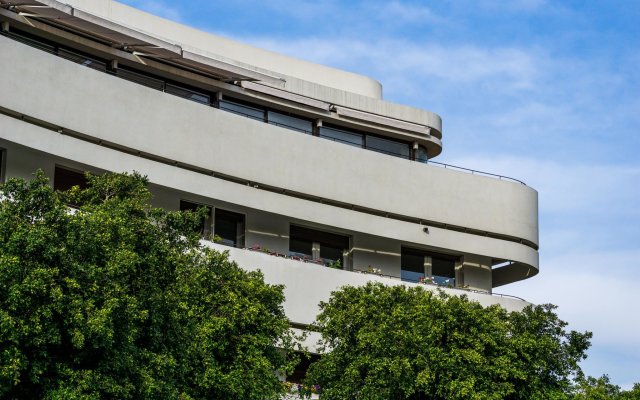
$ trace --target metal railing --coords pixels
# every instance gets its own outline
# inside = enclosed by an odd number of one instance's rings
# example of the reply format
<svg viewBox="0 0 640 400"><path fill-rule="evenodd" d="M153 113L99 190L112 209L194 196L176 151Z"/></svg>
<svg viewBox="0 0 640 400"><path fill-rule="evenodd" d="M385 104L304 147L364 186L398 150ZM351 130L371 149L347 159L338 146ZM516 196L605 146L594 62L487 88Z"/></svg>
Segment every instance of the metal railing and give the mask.
<svg viewBox="0 0 640 400"><path fill-rule="evenodd" d="M428 160L427 161L423 161L423 163L428 164L434 164L442 167L446 169L451 169L460 170L468 172L472 174L477 174L485 176L494 177L500 179L508 180L519 183L526 186L526 183L514 178L497 174L475 170L468 168L452 165L434 161Z"/></svg>
<svg viewBox="0 0 640 400"><path fill-rule="evenodd" d="M111 74L120 78L187 99L209 106L216 106L203 99L209 95L184 87L170 83L158 77L152 76L141 71L136 71L120 68L115 73L107 70L105 61L75 52L62 46L48 43L38 38L12 32L10 33L2 32L3 35L31 46L56 55L76 63L87 66L93 69ZM414 160L420 163L437 165L446 169L452 169L519 183L526 186L524 182L514 178L501 175L429 160ZM366 145L366 142L358 143L326 135L319 134L319 137L384 154L406 159L411 159L403 154ZM306 133L312 133L305 130L285 124L267 120L236 109L227 108L222 103L216 108L255 120L260 121ZM171 85L184 92L176 94L174 90L166 90L165 85ZM266 110L255 108L256 111L266 112ZM249 106L237 104L242 107L254 108Z"/></svg>
<svg viewBox="0 0 640 400"><path fill-rule="evenodd" d="M371 275L399 280L405 282L421 284L422 285L456 290L464 292L468 292L500 297L503 298L511 298L526 302L526 300L517 296L493 292L479 290L468 288L437 284L438 283L426 283L410 280L404 280L399 276L392 275L374 272L373 271L356 269L349 270L341 269L344 271ZM258 252L268 255L274 256L301 262L316 264L323 267L330 268L326 263L318 262L322 260L314 260L302 258L296 252L289 252L289 255L284 254L271 251L264 251L267 250L258 245L253 245L255 246L242 248L242 250L246 250Z"/></svg>
<svg viewBox="0 0 640 400"><path fill-rule="evenodd" d="M512 295L505 294L485 291L468 288L451 286L434 283L425 283L413 280L404 280L398 276L379 273L373 272L366 270L354 269L351 271L358 273L366 274L399 280L405 282L413 283L440 288L452 289L462 291L488 295L500 297L505 298L511 298L527 302L525 299Z"/></svg>

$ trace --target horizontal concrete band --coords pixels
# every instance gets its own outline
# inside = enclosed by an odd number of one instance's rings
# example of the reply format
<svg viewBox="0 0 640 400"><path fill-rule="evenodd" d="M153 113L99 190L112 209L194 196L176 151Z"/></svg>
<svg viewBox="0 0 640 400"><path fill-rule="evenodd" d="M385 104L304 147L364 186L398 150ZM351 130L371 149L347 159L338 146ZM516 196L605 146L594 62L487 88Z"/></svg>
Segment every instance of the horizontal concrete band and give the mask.
<svg viewBox="0 0 640 400"><path fill-rule="evenodd" d="M76 2L84 9L93 10L88 12L54 0L28 1L0 0L0 3L14 4L13 11L0 10L0 15L22 27L43 29L49 32L60 31L53 25L46 25L51 21L64 25L66 32L74 31L83 36L93 35L101 41L111 41L111 47L126 50L144 64L144 60L165 60L173 65L210 72L225 81L255 80L275 88L280 88L290 93L361 110L374 115L381 115L399 120L405 119L434 128L437 135L441 135L442 126L440 117L428 111L384 101L381 97L381 85L370 78L255 48L202 32L194 32L208 36L205 42L188 34L189 39L198 40L198 44L174 44L182 42L144 33L156 31L158 24L166 25L163 35L170 31L178 34L184 31L185 27L108 0L102 0L109 12L103 13L96 0ZM136 30L128 27L139 25L150 17L155 20L151 30ZM237 54L238 49L249 50L239 58L251 61L239 62L235 59L219 55L224 48L224 54ZM277 60L276 69L265 69L252 65L270 59ZM290 76L286 74L290 67L304 64L295 69L296 73ZM340 84L325 82L326 77L335 77ZM30 4L49 3L51 7L31 7ZM123 16L129 23L123 25L118 18ZM219 46L209 47L213 42Z"/></svg>
<svg viewBox="0 0 640 400"><path fill-rule="evenodd" d="M7 39L0 38L3 68L8 73L0 75L0 84L5 89L0 94L0 105L15 112L94 139L206 171L259 183L264 186L331 202L337 205L353 205L362 209L421 221L483 235L493 233L537 244L537 192L525 185L430 166L306 135L198 104L92 70Z"/></svg>
<svg viewBox="0 0 640 400"><path fill-rule="evenodd" d="M350 204L330 199L293 191L282 187L277 187L260 182L226 174L192 165L176 160L169 159L115 143L103 140L31 117L0 106L0 114L8 116L46 129L50 131L72 137L118 151L187 170L235 183L250 186L257 189L277 193L282 195L311 201L331 206L402 221L414 223L426 227L437 227L443 229L522 244L538 251L538 246L534 243L525 239L514 237L493 232L481 231L476 229L448 224L444 222L427 220L405 215L363 207L355 204Z"/></svg>
<svg viewBox="0 0 640 400"><path fill-rule="evenodd" d="M344 286L362 286L369 282L380 282L386 285L404 285L410 287L422 287L428 290L441 290L450 295L466 295L470 300L477 301L484 306L497 304L510 311L520 311L530 303L518 298L465 291L460 289L438 288L431 286L407 282L369 274L363 274L323 267L267 255L263 253L227 247L212 243L205 244L218 251L227 251L232 259L244 268L251 270L261 270L268 283L285 285L285 312L294 324L294 328L305 329L314 322L315 317L319 312L319 302L328 300L332 292L338 290Z"/></svg>
<svg viewBox="0 0 640 400"><path fill-rule="evenodd" d="M203 171L196 171L166 159L153 159L146 154L129 149L110 148L103 142L70 136L52 126L45 128L19 120L15 114L13 118L4 115L0 117L0 137L15 143L104 170L123 171L136 170L147 175L152 183L203 196L229 202L256 209L301 219L311 219L316 222L344 229L384 236L397 240L442 247L450 250L477 254L513 261L510 265L493 270L494 287L530 277L538 273L538 252L522 244L434 227L430 227L430 235L424 235L421 225L378 215L368 215L361 212L282 194L275 191L264 190L253 185L222 178ZM285 196L292 200L284 201Z"/></svg>

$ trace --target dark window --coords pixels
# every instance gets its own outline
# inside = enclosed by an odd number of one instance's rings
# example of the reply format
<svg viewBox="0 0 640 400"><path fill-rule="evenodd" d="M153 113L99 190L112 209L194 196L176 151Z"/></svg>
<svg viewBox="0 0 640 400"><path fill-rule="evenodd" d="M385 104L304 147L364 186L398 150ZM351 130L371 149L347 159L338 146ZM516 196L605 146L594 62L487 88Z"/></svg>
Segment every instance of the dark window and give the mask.
<svg viewBox="0 0 640 400"><path fill-rule="evenodd" d="M229 101L230 100L220 100L219 104L219 108L233 113L257 120L264 121L265 114L264 110L254 106L251 106Z"/></svg>
<svg viewBox="0 0 640 400"><path fill-rule="evenodd" d="M267 116L269 125L271 124L299 131L305 133L311 134L313 131L313 124L311 121L288 115L272 111L268 111Z"/></svg>
<svg viewBox="0 0 640 400"><path fill-rule="evenodd" d="M343 253L348 249L342 246L337 245L325 244L321 244L320 249L320 258L326 261L330 261L334 262L340 260L342 264Z"/></svg>
<svg viewBox="0 0 640 400"><path fill-rule="evenodd" d="M210 233L211 219L211 207L206 206L199 204L183 200L180 200L180 211L187 211L196 212L199 208L204 207L206 208L207 212L206 216L201 220L199 224L195 229L195 231L203 235L207 235Z"/></svg>
<svg viewBox="0 0 640 400"><path fill-rule="evenodd" d="M330 264L339 261L344 268L343 254L349 249L349 237L332 233L296 226L290 226L290 245L289 247L290 255L303 257L304 256L315 260L319 260L326 264Z"/></svg>
<svg viewBox="0 0 640 400"><path fill-rule="evenodd" d="M414 282L419 282L421 278L429 278L434 283L438 285L455 287L455 265L458 258L454 256L427 251L415 249L402 248L401 255L401 276L402 280ZM431 269L425 266L430 259ZM429 257L428 261L424 258Z"/></svg>
<svg viewBox="0 0 640 400"><path fill-rule="evenodd" d="M335 141L358 147L363 147L364 139L362 134L328 127L321 127L319 132L319 136L325 138Z"/></svg>
<svg viewBox="0 0 640 400"><path fill-rule="evenodd" d="M428 155L427 150L424 146L420 145L419 144L416 154L416 161L426 163L428 162Z"/></svg>
<svg viewBox="0 0 640 400"><path fill-rule="evenodd" d="M403 281L418 282L425 277L425 255L421 252L408 250L403 248L401 254L401 278Z"/></svg>
<svg viewBox="0 0 640 400"><path fill-rule="evenodd" d="M410 148L409 144L402 142L391 140L369 135L366 135L366 148L370 150L398 157L409 159L410 157Z"/></svg>
<svg viewBox="0 0 640 400"><path fill-rule="evenodd" d="M220 243L230 246L237 247L244 247L245 225L245 218L243 214L233 212L216 208L215 210L214 233L219 239Z"/></svg>
<svg viewBox="0 0 640 400"><path fill-rule="evenodd" d="M43 50L50 53L55 53L55 46L46 42L39 38L31 35L25 32L19 31L12 28L10 32L5 34L15 40L36 48Z"/></svg>
<svg viewBox="0 0 640 400"><path fill-rule="evenodd" d="M286 381L298 384L302 384L306 376L307 371L312 363L319 361L320 356L316 354L310 354L298 353L300 360L296 366L294 367L294 371L287 377Z"/></svg>
<svg viewBox="0 0 640 400"><path fill-rule="evenodd" d="M75 186L78 186L83 189L87 187L88 183L86 178L85 173L73 170L58 166L56 165L54 175L54 189L60 191L66 191L70 189Z"/></svg>
<svg viewBox="0 0 640 400"><path fill-rule="evenodd" d="M159 79L154 78L147 75L125 69L121 67L117 69L117 76L126 80L140 84L160 91L164 90L164 81Z"/></svg>
<svg viewBox="0 0 640 400"><path fill-rule="evenodd" d="M289 248L291 255L296 255L294 256L313 258L313 244L312 240L292 237L290 239L290 246Z"/></svg>
<svg viewBox="0 0 640 400"><path fill-rule="evenodd" d="M449 258L441 258L434 255L432 258L432 276L435 283L439 285L455 287L455 261Z"/></svg>
<svg viewBox="0 0 640 400"><path fill-rule="evenodd" d="M77 63L90 68L105 72L106 70L106 63L91 57L85 56L75 52L64 49L59 49L57 53L59 56Z"/></svg>
<svg viewBox="0 0 640 400"><path fill-rule="evenodd" d="M188 88L172 84L167 83L165 88L165 92L171 94L203 104L210 104L210 96L204 93Z"/></svg>

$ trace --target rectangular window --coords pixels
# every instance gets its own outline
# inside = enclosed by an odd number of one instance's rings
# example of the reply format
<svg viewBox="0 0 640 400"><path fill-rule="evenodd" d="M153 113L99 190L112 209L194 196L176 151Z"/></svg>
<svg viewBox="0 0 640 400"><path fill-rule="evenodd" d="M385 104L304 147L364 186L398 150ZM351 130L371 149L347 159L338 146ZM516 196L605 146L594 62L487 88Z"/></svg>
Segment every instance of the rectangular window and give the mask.
<svg viewBox="0 0 640 400"><path fill-rule="evenodd" d="M308 134L312 134L313 130L313 124L311 121L288 115L272 111L267 112L268 123L271 124L299 131Z"/></svg>
<svg viewBox="0 0 640 400"><path fill-rule="evenodd" d="M84 172L73 170L63 167L56 165L54 175L54 189L60 191L65 191L69 190L75 186L79 186L82 190L88 186L88 183Z"/></svg>
<svg viewBox="0 0 640 400"><path fill-rule="evenodd" d="M164 90L164 86L165 84L163 80L158 79L136 72L130 70L124 69L120 67L117 71L116 75L121 78L140 84L147 87L162 91Z"/></svg>
<svg viewBox="0 0 640 400"><path fill-rule="evenodd" d="M349 237L332 233L292 225L290 228L290 243L289 250L291 255L318 261L326 265L333 264L339 261L342 268L344 268L345 264L344 254L349 250L350 244Z"/></svg>
<svg viewBox="0 0 640 400"><path fill-rule="evenodd" d="M410 157L410 148L409 144L402 142L391 140L369 135L366 135L366 148L370 150L398 157L409 159Z"/></svg>
<svg viewBox="0 0 640 400"><path fill-rule="evenodd" d="M418 282L425 277L425 255L418 251L413 251L403 248L401 254L401 278L403 281Z"/></svg>
<svg viewBox="0 0 640 400"><path fill-rule="evenodd" d="M290 245L289 247L290 255L305 258L313 259L313 241L305 238L291 237L290 240Z"/></svg>
<svg viewBox="0 0 640 400"><path fill-rule="evenodd" d="M364 141L363 135L358 133L350 132L328 127L321 127L319 132L319 136L328 139L342 143L358 147L363 147Z"/></svg>
<svg viewBox="0 0 640 400"><path fill-rule="evenodd" d="M25 32L19 31L11 28L11 32L7 33L6 35L17 41L21 42L28 45L50 53L55 53L55 46L45 42L41 39L31 35Z"/></svg>
<svg viewBox="0 0 640 400"><path fill-rule="evenodd" d="M240 248L244 247L245 229L245 215L221 209L215 208L214 235L219 238L220 243L230 246Z"/></svg>
<svg viewBox="0 0 640 400"><path fill-rule="evenodd" d="M428 155L427 150L424 146L420 145L419 144L416 154L416 161L427 163L428 161Z"/></svg>
<svg viewBox="0 0 640 400"><path fill-rule="evenodd" d="M401 253L401 277L403 281L418 282L425 278L432 283L442 286L455 287L456 283L455 278L455 268L458 257L423 250L402 248Z"/></svg>
<svg viewBox="0 0 640 400"><path fill-rule="evenodd" d="M82 65L94 69L104 72L106 71L106 63L84 55L64 49L59 49L57 54L61 57L74 62Z"/></svg>
<svg viewBox="0 0 640 400"><path fill-rule="evenodd" d="M238 103L227 100L220 100L219 104L219 108L223 110L227 111L250 118L257 120L264 121L265 115L265 111L259 108Z"/></svg>
<svg viewBox="0 0 640 400"><path fill-rule="evenodd" d="M204 93L199 92L195 90L180 86L172 84L167 83L165 88L165 92L171 94L206 105L210 104L210 96Z"/></svg>
<svg viewBox="0 0 640 400"><path fill-rule="evenodd" d="M211 231L211 207L183 200L180 200L180 211L188 211L195 212L201 207L205 207L207 211L206 217L202 219L199 224L195 229L199 233L204 236L208 236Z"/></svg>
<svg viewBox="0 0 640 400"><path fill-rule="evenodd" d="M287 376L286 381L297 384L302 384L306 376L308 370L311 364L320 360L320 355L314 354L306 354L298 351L299 358L300 360L291 373Z"/></svg>
<svg viewBox="0 0 640 400"><path fill-rule="evenodd" d="M442 286L448 286L455 287L455 261L450 258L444 258L433 255L431 259L432 277L435 283Z"/></svg>

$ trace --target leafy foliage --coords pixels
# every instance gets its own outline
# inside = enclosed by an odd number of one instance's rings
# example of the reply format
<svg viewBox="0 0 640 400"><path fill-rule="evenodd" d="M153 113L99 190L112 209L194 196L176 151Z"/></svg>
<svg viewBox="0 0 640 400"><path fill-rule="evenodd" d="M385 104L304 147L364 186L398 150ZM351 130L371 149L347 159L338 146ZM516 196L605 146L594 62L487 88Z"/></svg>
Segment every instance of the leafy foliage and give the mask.
<svg viewBox="0 0 640 400"><path fill-rule="evenodd" d="M276 374L285 374L292 366L291 353L293 340L281 305L284 299L282 286L266 285L260 272L246 272L228 260L227 254L201 247L193 229L201 219L200 213L167 212L150 206L146 179L138 175L107 174L103 176L88 176L88 189L75 188L65 193L54 192L43 173L39 171L32 181L10 180L0 188L0 398L92 399L232 399L277 398L284 389ZM81 204L73 211L64 204Z"/></svg>
<svg viewBox="0 0 640 400"><path fill-rule="evenodd" d="M427 291L419 287L385 286L379 283L371 283L363 287L347 287L333 293L329 301L321 304L321 312L317 318L317 328L323 335L324 355L309 368L306 385L320 385L323 399L561 399L566 399L571 390L571 377L581 372L577 362L585 357L591 333L565 332L565 323L557 318L551 305L528 307L522 312L509 313L499 306L484 307L466 298Z"/></svg>
<svg viewBox="0 0 640 400"><path fill-rule="evenodd" d="M611 383L609 378L606 374L599 378L589 377L583 377L581 376L576 379L575 391L572 400L640 400L640 383L636 383L631 390L627 391L621 390L620 387Z"/></svg>

